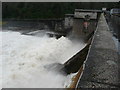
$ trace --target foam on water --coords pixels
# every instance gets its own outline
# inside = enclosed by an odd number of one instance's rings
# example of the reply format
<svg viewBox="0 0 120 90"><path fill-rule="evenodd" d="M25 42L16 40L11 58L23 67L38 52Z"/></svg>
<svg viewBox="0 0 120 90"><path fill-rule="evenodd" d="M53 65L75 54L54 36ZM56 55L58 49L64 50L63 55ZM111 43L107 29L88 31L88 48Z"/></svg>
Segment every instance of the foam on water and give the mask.
<svg viewBox="0 0 120 90"><path fill-rule="evenodd" d="M3 87L6 88L62 88L68 86L68 85L71 81L71 79L72 75L64 76L57 72L50 71L50 70L45 68L44 66L54 63L59 63L63 64L65 62L77 52L85 46L85 44L78 42L73 42L67 38L66 37L62 37L58 39L54 38L50 38L46 36L42 37L38 37L32 36L22 35L18 32L13 32L7 31L9 32L0 32L0 41L0 46L2 46L2 51L0 51L0 57L2 57L0 61L0 62L3 61ZM0 68L2 67L0 63ZM1 76L0 78L1 80Z"/></svg>
<svg viewBox="0 0 120 90"><path fill-rule="evenodd" d="M2 51L2 36L0 32L0 88L1 90L2 88L2 55L1 57ZM0 26L0 31L2 30Z"/></svg>

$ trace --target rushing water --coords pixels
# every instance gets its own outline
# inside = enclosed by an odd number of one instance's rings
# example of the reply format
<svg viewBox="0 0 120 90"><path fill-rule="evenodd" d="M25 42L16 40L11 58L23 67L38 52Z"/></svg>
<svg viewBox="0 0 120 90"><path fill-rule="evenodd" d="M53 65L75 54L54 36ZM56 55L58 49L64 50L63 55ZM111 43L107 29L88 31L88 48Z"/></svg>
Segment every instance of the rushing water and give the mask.
<svg viewBox="0 0 120 90"><path fill-rule="evenodd" d="M59 88L68 87L71 81L71 76L72 78L73 74L66 76L63 75L56 71L44 67L46 66L53 63L59 63L63 64L65 62L76 53L85 46L85 44L81 42L76 42L72 41L65 37L62 37L58 39L54 38L50 38L45 35L40 37L30 36L26 35L22 35L18 32L13 32L9 31L3 32L1 30L0 34L1 38L0 36L0 46L2 47L2 51L0 51L0 57L0 62L2 62L2 64L0 64L0 67L1 69L3 64L3 81L3 87L6 88ZM0 74L0 81L2 77Z"/></svg>
<svg viewBox="0 0 120 90"><path fill-rule="evenodd" d="M1 56L2 52L2 35L0 35L0 89L2 89L2 54ZM3 30L1 28L0 26L0 30Z"/></svg>

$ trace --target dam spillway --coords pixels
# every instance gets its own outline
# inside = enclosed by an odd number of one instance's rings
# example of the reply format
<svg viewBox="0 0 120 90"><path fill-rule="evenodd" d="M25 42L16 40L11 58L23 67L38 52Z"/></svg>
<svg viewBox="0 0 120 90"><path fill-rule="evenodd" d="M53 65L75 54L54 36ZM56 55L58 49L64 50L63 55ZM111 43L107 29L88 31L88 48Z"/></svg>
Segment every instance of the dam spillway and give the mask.
<svg viewBox="0 0 120 90"><path fill-rule="evenodd" d="M47 88L53 87L54 88L60 88L69 87L69 85L73 76L79 69L81 64L82 64L83 60L77 65L76 70L72 65L73 69L70 69L70 67L72 63L71 61L73 61L73 63L77 63L76 62L75 60L79 61L80 54L81 55L83 55L85 60L86 53L85 56L80 52L85 53L82 51L81 50L87 46L86 42L83 41L85 40L78 40L81 38L75 37L74 36L74 32L71 39L71 36L65 37L63 37L63 36L57 39L54 36L50 38L47 34L46 36L46 31L42 30L34 31L27 32L30 30L25 31L20 29L21 31L19 32L19 28L15 27L13 31L6 30L6 27L0 34L2 35L3 41L2 47L3 49L3 53L1 54L3 58L3 68L5 68L5 71L10 71L7 73L3 71L3 81L4 79L3 86L4 88L13 87L19 88L21 87L25 88L27 87L32 88L39 87L37 88L42 88L47 86ZM48 82L51 77L51 82L48 86ZM8 22L4 27L8 25L9 27L9 23L11 23L12 22ZM37 83L33 84L32 82L35 82L37 79ZM58 22L56 27L59 27L59 23ZM59 70L64 73L62 75L59 71ZM73 59L72 57L76 56ZM18 32L16 32L16 28L17 30ZM75 20L74 25L76 22ZM10 29L12 29L11 26ZM22 83L25 82L25 84ZM41 85L38 84L42 83L41 84ZM75 54L78 53L77 55ZM71 57L72 59L70 60ZM67 72L67 77L66 75Z"/></svg>
<svg viewBox="0 0 120 90"><path fill-rule="evenodd" d="M120 87L119 76L120 72L119 71L120 69L119 64L120 64L119 60L118 47L117 48L113 39L113 33L110 32L110 29L106 21L104 14L101 14L101 16L98 22L98 25L95 34L93 38L89 52L85 61L83 65L83 72L76 86L76 88L108 88L112 88L119 89ZM119 18L118 16L117 18Z"/></svg>
<svg viewBox="0 0 120 90"><path fill-rule="evenodd" d="M3 87L5 88L9 87L13 88L14 87L18 88L23 87L23 88L27 87L36 88L34 87L42 88L46 86L49 88L52 87L56 88L55 87L59 88L61 87L65 87L69 81L71 77L71 75L68 75L67 77L60 74L56 71L46 67L54 63L59 63L63 64L67 60L79 50L83 48L85 44L81 42L77 43L79 42L74 43L65 37L62 37L58 39L46 37L47 36L42 37L38 37L22 35L18 32L13 32L9 31L7 32L0 32L0 35L1 33L3 39L2 44L3 53L2 53L3 67L4 69L3 74ZM32 83L36 81L36 80L38 81L34 84ZM5 70L10 72L4 72ZM52 83L47 82L50 80L51 82ZM38 84L42 83L41 84L41 85ZM54 84L57 83L59 84ZM24 81L24 85L23 83Z"/></svg>
<svg viewBox="0 0 120 90"><path fill-rule="evenodd" d="M35 87L42 88L47 86L49 88L51 87L56 88L60 88L69 87L69 85L74 74L79 73L78 71L81 71L81 67L83 67L84 60L86 60L86 56L88 56L89 46L91 43L92 38L90 38L94 35L94 31L90 37L87 35L89 38L87 42L85 37L85 43L84 40L84 34L79 33L75 33L78 31L80 27L76 29L74 29L82 22L78 21L81 19L75 19L75 21L73 24L77 25L77 26L73 27L74 32L72 38L75 34L78 38L76 40L72 40L70 36L70 38L66 37L61 37L57 39L54 36L50 38L43 32L39 32L43 34L40 34L40 36L36 30L36 32L32 33L34 32L27 32L27 34L32 34L30 35L25 35L25 33L20 34L19 32L15 32L7 30L4 31L0 33L2 36L3 44L1 44L4 50L2 54L4 62L3 61L4 67L8 73L4 72L3 71L5 81L2 83L6 86L3 87L15 87L13 86L20 87L31 87L29 88ZM68 75L64 75L57 71L59 69L66 72L67 74ZM75 88L78 84L78 88L81 88L80 84L81 86L82 78L80 82L81 83L77 84L72 88ZM76 65L76 61L78 63L77 67L73 67ZM38 36L33 35L37 32ZM34 82L36 81L38 82L34 84L31 82ZM51 83L47 83L48 81L52 81ZM93 31L96 29L95 25ZM81 63L78 61L82 60L82 62ZM78 37L79 34L81 34L80 37ZM79 78L82 75L78 75ZM75 81L78 83L78 79ZM11 81L15 81L12 84ZM25 84L22 84L24 80ZM78 25L75 22L79 23ZM78 40L82 38L82 40ZM13 65L12 66L12 67L9 66ZM83 76L84 78L84 73Z"/></svg>

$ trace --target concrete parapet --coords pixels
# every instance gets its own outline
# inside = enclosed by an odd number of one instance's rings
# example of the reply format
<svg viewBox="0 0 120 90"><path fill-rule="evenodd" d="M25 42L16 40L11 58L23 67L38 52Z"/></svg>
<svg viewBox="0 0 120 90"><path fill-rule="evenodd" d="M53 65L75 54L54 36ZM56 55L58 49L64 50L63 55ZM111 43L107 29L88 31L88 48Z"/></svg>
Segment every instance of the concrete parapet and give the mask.
<svg viewBox="0 0 120 90"><path fill-rule="evenodd" d="M115 46L114 42L112 38L112 34L110 33L109 28L106 22L104 15L102 14L98 22L98 24L94 37L92 41L92 43L89 50L89 53L83 66L84 68L83 74L82 75L80 79L79 77L79 81L77 87L78 88L120 88L119 73L120 68L119 66L120 60L119 62L118 57L117 48Z"/></svg>

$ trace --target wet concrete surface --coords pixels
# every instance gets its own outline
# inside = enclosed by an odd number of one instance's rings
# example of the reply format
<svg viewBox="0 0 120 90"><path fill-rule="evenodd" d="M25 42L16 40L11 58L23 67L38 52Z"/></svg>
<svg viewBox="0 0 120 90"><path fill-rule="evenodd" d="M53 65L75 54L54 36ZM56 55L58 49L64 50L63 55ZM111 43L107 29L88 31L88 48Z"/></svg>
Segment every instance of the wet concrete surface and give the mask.
<svg viewBox="0 0 120 90"><path fill-rule="evenodd" d="M102 14L101 17L98 23L98 26L92 43L91 46L88 56L84 65L85 65L84 71L81 78L79 80L77 88L115 88L120 89L120 77L119 79L120 71L120 60L118 60L120 55L118 54L117 49L115 45L114 41L112 37L112 33L109 30L109 28L107 24L104 16Z"/></svg>

